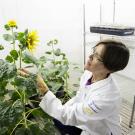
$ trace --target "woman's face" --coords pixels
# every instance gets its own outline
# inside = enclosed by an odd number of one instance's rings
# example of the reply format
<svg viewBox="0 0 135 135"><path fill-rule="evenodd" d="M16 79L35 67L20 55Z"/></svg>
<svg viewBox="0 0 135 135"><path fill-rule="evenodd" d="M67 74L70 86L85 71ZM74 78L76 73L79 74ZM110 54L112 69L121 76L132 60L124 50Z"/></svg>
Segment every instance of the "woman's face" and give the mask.
<svg viewBox="0 0 135 135"><path fill-rule="evenodd" d="M97 73L95 74L100 73L104 73L108 72L108 71L105 66L104 66L102 57L104 53L105 49L104 45L102 44L99 45L93 49L93 53L91 54L90 54L89 58L86 63L85 65L85 69L91 71L93 73Z"/></svg>

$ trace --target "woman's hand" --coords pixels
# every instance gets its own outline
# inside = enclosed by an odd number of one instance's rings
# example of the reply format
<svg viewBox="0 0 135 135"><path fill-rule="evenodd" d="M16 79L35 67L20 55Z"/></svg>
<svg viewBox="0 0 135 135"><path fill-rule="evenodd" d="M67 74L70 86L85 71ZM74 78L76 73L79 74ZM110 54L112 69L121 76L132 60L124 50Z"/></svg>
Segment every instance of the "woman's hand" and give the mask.
<svg viewBox="0 0 135 135"><path fill-rule="evenodd" d="M37 84L39 91L41 94L42 95L46 94L49 89L48 88L48 87L41 76L39 75L37 75L37 79L35 80L37 80ZM25 77L29 76L30 72L29 72L25 69L19 69L18 71L19 75L20 75L24 77Z"/></svg>
<svg viewBox="0 0 135 135"><path fill-rule="evenodd" d="M49 89L48 88L48 87L41 76L39 75L37 75L37 82L38 88L39 90L42 95L46 94Z"/></svg>

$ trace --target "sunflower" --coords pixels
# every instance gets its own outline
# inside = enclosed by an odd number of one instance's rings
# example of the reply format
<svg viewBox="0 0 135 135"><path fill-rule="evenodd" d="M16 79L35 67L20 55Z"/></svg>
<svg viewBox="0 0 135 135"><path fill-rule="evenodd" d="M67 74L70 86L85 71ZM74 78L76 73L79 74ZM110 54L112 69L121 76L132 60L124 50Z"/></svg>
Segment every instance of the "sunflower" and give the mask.
<svg viewBox="0 0 135 135"><path fill-rule="evenodd" d="M8 20L8 25L11 27L17 27L17 25L15 21L14 20L10 20L9 22Z"/></svg>
<svg viewBox="0 0 135 135"><path fill-rule="evenodd" d="M29 46L27 46L30 51L33 51L36 47L38 42L40 41L38 40L39 38L37 34L37 31L32 31L28 33L27 41L27 45Z"/></svg>

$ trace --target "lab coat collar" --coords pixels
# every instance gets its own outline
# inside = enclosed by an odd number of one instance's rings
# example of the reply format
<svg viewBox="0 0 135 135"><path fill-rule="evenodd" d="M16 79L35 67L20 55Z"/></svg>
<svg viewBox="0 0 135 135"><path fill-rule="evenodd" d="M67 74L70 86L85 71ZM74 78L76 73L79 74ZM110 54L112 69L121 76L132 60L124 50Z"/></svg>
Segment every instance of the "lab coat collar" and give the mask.
<svg viewBox="0 0 135 135"><path fill-rule="evenodd" d="M103 87L109 83L112 79L111 75L108 76L108 77L104 79L91 84L92 85L87 85L86 88L90 88L91 90L92 91L97 89ZM90 78L93 76L91 75L93 74L89 73Z"/></svg>

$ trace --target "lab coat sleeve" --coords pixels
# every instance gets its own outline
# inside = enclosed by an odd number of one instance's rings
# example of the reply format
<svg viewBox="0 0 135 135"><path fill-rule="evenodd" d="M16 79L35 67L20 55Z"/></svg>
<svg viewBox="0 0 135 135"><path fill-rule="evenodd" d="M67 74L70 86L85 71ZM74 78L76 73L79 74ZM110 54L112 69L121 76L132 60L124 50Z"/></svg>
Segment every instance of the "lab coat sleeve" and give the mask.
<svg viewBox="0 0 135 135"><path fill-rule="evenodd" d="M82 101L83 102L77 103L75 103L69 106L65 104L66 105L62 105L60 100L56 98L54 94L50 91L48 91L46 95L43 97L42 101L41 101L39 106L47 113L54 118L58 119L60 121L64 124L77 126L81 124L83 125L86 122L91 120L104 119L109 114L109 110L108 105L102 106L104 105L100 105L98 106L95 101L91 101L86 103Z"/></svg>

